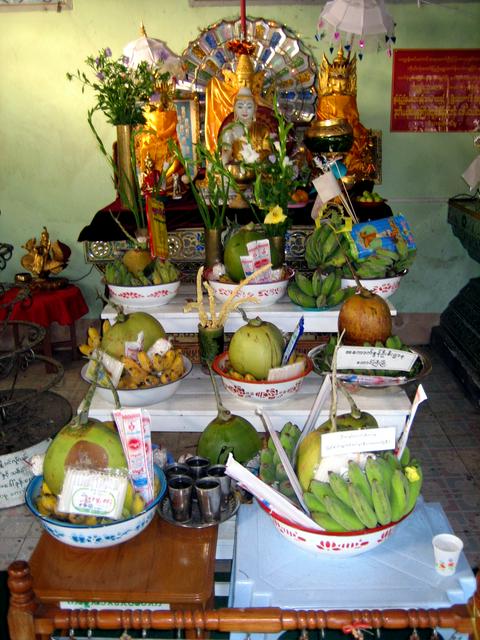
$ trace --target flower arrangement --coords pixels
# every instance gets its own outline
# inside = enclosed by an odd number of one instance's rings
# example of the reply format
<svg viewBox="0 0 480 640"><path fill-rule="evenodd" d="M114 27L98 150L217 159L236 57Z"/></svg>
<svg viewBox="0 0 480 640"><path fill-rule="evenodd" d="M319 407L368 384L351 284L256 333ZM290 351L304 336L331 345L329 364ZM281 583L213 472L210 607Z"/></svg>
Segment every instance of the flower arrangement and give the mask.
<svg viewBox="0 0 480 640"><path fill-rule="evenodd" d="M109 47L100 50L97 56L88 56L85 61L93 73L93 79L78 69L76 73L67 73L67 79L71 81L75 79L82 83L82 93L87 86L96 93L96 102L94 110L101 110L112 125L120 125L124 124L135 125L144 123L143 109L145 104L149 101L157 86L170 78L170 71L162 72L160 67L153 67L143 60L135 68L128 66L129 59L124 55L115 60Z"/></svg>
<svg viewBox="0 0 480 640"><path fill-rule="evenodd" d="M170 148L183 167L193 195L202 219L205 229L222 229L224 226L230 188L236 190L237 186L234 178L223 164L220 150L209 151L205 145L199 142L195 145L197 160L193 161L187 160L178 146L174 141L170 141ZM197 164L205 167L205 177L203 181L195 180Z"/></svg>
<svg viewBox="0 0 480 640"><path fill-rule="evenodd" d="M275 99L274 104L274 111L278 126L278 132L271 135L271 149L269 153L261 156L258 152L254 150L248 138L248 131L246 131L246 141L243 145L241 153L244 166L255 171L253 186L253 196L251 204L266 214L263 219L259 219L258 213L255 213L259 223L263 228L268 236L284 235L291 224L291 220L288 215L288 203L290 202L292 193L303 183L300 177L298 166L290 158L287 151L288 138L293 125L287 122L278 109Z"/></svg>

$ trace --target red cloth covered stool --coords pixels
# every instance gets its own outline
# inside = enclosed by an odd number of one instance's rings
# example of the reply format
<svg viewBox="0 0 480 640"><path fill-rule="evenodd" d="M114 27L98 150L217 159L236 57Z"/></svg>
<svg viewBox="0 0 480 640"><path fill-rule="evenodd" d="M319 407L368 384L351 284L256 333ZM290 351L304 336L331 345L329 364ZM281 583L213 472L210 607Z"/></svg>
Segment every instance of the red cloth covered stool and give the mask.
<svg viewBox="0 0 480 640"><path fill-rule="evenodd" d="M70 347L72 359L77 359L75 322L88 312L88 307L80 290L77 286L70 284L63 288L48 290L32 288L30 296L14 305L8 320L20 320L32 322L45 327L46 335L43 344L43 351L45 356L52 357L52 347L63 345ZM20 288L13 287L0 296L0 320L5 320L7 316L7 303L16 299ZM69 327L70 338L66 341L51 343L51 325L55 322L60 325Z"/></svg>

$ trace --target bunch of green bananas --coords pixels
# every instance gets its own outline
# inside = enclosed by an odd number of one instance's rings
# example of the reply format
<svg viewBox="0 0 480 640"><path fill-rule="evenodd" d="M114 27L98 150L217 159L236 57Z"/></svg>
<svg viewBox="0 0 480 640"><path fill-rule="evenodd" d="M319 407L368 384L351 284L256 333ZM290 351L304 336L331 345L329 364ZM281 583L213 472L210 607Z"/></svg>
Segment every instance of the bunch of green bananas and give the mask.
<svg viewBox="0 0 480 640"><path fill-rule="evenodd" d="M273 441L269 438L268 446L260 451L260 462L259 475L260 479L280 492L291 499L295 499L295 494L274 445ZM293 456L294 450L301 433L299 427L291 422L286 422L279 435L279 439L293 466L294 464Z"/></svg>
<svg viewBox="0 0 480 640"><path fill-rule="evenodd" d="M344 266L347 261L347 247L344 238L344 234L337 230L337 224L331 220L325 220L317 227L307 239L305 243L305 258L307 265L310 269L315 269L319 266L323 272L328 268L339 268Z"/></svg>
<svg viewBox="0 0 480 640"><path fill-rule="evenodd" d="M359 278L363 279L391 277L401 273L411 267L416 255L416 250L409 248L405 239L400 235L395 241L395 250L379 247L369 256L363 260L351 261L351 267L348 265L344 265L343 270L344 277L351 278L351 268L355 271Z"/></svg>
<svg viewBox="0 0 480 640"><path fill-rule="evenodd" d="M107 284L123 286L144 286L165 284L179 280L180 274L179 270L169 260L163 261L157 258L150 262L144 270L134 274L127 267L122 260L118 259L108 263L105 268L105 280Z"/></svg>
<svg viewBox="0 0 480 640"><path fill-rule="evenodd" d="M364 470L354 461L348 462L348 478L334 472L329 472L329 482L311 481L309 491L304 493L304 500L311 513L313 519L326 530L334 532L355 531L372 528L398 521L413 509L420 494L423 478L422 468L417 460L410 459L410 451L406 448L400 460L391 452L385 452L379 457L368 456Z"/></svg>
<svg viewBox="0 0 480 640"><path fill-rule="evenodd" d="M163 261L157 258L154 262L154 267L152 275L152 281L154 285L167 284L178 280L180 276L180 272L171 262L167 260Z"/></svg>
<svg viewBox="0 0 480 640"><path fill-rule="evenodd" d="M290 282L287 291L290 298L294 303L306 308L330 308L338 305L355 293L356 287L341 288L341 270L337 269L327 274L322 274L321 268L317 268L310 277L303 273L296 271L294 280Z"/></svg>
<svg viewBox="0 0 480 640"><path fill-rule="evenodd" d="M152 284L147 277L143 273L135 274L132 273L121 260L115 260L115 261L107 263L105 270L105 280L108 284L124 286L143 286Z"/></svg>

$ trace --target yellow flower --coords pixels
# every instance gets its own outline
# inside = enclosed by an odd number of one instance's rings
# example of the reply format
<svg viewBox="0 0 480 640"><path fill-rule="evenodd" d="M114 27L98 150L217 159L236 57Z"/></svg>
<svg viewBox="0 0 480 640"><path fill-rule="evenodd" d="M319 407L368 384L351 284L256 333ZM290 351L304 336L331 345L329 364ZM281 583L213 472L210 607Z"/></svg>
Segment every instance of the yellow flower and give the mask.
<svg viewBox="0 0 480 640"><path fill-rule="evenodd" d="M420 479L420 475L417 469L413 466L406 466L404 470L405 475L410 482L414 482Z"/></svg>
<svg viewBox="0 0 480 640"><path fill-rule="evenodd" d="M285 221L287 217L283 212L281 207L278 205L270 208L268 213L265 217L264 224L279 224Z"/></svg>

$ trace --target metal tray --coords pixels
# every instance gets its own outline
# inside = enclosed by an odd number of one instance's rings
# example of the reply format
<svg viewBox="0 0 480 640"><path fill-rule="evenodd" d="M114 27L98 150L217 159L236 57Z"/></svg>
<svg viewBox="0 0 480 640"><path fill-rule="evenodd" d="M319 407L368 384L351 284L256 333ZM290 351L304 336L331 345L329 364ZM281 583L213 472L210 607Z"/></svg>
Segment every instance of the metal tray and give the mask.
<svg viewBox="0 0 480 640"><path fill-rule="evenodd" d="M236 494L232 492L229 497L228 501L222 508L219 522L209 522L207 523L203 521L199 510L198 502L195 499L192 504L192 515L191 519L185 522L179 522L174 519L172 514L171 507L168 495L166 495L157 509L160 517L171 524L186 528L203 528L215 526L231 518L237 511L240 505L240 501Z"/></svg>

